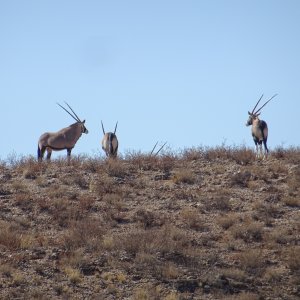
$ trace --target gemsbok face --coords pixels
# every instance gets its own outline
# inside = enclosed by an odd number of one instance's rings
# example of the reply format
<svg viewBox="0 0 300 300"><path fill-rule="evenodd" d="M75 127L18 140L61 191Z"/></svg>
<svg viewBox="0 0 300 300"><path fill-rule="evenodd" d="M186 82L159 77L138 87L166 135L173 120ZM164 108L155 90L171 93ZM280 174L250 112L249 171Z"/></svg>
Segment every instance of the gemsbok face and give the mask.
<svg viewBox="0 0 300 300"><path fill-rule="evenodd" d="M252 125L252 130L251 128L252 135L256 148L256 156L257 158L261 157L266 158L268 154L269 151L267 145L268 132L268 128L267 124L264 120L260 120L259 117L261 109L276 96L278 95L276 94L270 98L267 102L256 111L255 110L257 106L261 100L263 96L263 94L260 98L251 113L248 110L249 117L247 121L246 126L248 126ZM262 143L264 146L264 152L263 154L262 147ZM260 152L259 150L260 147Z"/></svg>
<svg viewBox="0 0 300 300"><path fill-rule="evenodd" d="M115 158L117 157L118 145L118 140L116 135L116 131L118 123L118 122L116 123L114 132L109 132L105 133L104 127L102 121L101 122L102 128L104 136L103 135L102 144L102 148L104 151L107 157L111 158Z"/></svg>
<svg viewBox="0 0 300 300"><path fill-rule="evenodd" d="M47 160L50 160L52 152L53 151L67 150L67 156L69 161L70 159L71 152L82 133L88 134L88 130L85 126L85 120L81 121L71 107L65 102L66 104L72 112L71 114L68 110L58 103L57 104L67 112L70 116L77 121L73 124L56 132L47 132L41 135L38 142L38 160L42 161L45 151L47 151Z"/></svg>

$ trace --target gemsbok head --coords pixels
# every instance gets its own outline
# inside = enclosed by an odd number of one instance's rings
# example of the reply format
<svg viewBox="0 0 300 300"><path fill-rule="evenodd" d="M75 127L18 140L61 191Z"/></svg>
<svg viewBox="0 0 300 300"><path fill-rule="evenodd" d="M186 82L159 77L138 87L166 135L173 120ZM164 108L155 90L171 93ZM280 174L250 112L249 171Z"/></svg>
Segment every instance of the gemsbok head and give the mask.
<svg viewBox="0 0 300 300"><path fill-rule="evenodd" d="M104 136L103 135L102 144L102 148L104 151L107 157L111 158L115 158L117 157L118 147L118 140L116 135L116 131L118 123L118 122L116 123L114 132L108 132L106 133L104 129L103 122L101 121L102 128Z"/></svg>
<svg viewBox="0 0 300 300"><path fill-rule="evenodd" d="M267 145L268 132L268 128L267 124L264 120L260 120L259 117L261 109L276 96L278 95L276 94L275 94L259 108L259 109L255 111L256 108L261 100L263 96L263 94L260 98L251 112L248 111L249 117L247 121L246 126L248 126L252 125L252 130L251 128L252 135L256 148L256 156L257 158L261 157L266 158L268 154L269 151ZM262 143L264 146L264 154L262 148L262 147ZM260 150L259 152L259 148L260 146Z"/></svg>
<svg viewBox="0 0 300 300"><path fill-rule="evenodd" d="M47 149L47 160L50 160L51 156L52 150L56 151L63 150L67 149L67 156L69 161L70 159L71 152L82 133L88 134L88 130L85 126L85 120L81 121L77 115L73 110L68 103L65 102L71 111L69 111L64 107L58 103L57 104L71 116L76 122L73 124L56 132L47 132L41 135L38 142L38 160L42 161L45 152Z"/></svg>

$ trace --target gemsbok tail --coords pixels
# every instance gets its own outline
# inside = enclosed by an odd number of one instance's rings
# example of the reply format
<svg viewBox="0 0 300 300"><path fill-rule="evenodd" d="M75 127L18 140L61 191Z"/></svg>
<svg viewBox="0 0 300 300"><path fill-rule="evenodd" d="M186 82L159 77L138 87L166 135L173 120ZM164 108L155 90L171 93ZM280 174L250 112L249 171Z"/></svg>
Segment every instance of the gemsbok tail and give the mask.
<svg viewBox="0 0 300 300"><path fill-rule="evenodd" d="M39 146L38 144L37 155L38 160L42 159L41 158L41 150Z"/></svg>

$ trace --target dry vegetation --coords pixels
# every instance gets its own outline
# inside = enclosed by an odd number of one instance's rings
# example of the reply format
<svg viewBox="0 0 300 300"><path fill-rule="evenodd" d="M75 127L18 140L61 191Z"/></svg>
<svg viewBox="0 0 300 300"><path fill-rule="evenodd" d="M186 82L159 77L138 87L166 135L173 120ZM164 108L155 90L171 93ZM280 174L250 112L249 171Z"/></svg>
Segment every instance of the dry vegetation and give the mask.
<svg viewBox="0 0 300 300"><path fill-rule="evenodd" d="M300 295L300 214L300 149L276 149L266 161L257 161L253 152L247 148L205 148L189 149L179 153L166 153L159 157L132 153L121 159L113 160L85 157L73 157L70 164L61 158L41 165L32 158L14 158L0 162L0 299L163 299L167 300L192 299L297 299Z"/></svg>

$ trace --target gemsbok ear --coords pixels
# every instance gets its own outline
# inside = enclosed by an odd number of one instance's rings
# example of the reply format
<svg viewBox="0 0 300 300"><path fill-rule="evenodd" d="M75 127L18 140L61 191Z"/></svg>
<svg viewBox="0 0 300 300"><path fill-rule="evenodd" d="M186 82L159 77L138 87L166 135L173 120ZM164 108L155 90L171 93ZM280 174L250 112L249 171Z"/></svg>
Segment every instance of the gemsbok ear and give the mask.
<svg viewBox="0 0 300 300"><path fill-rule="evenodd" d="M85 123L85 120L83 120L82 123Z"/></svg>

